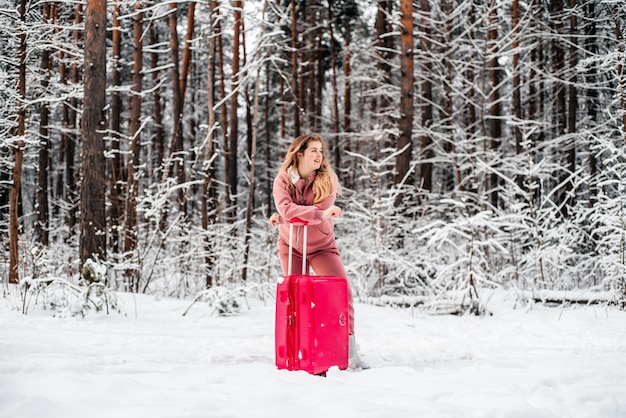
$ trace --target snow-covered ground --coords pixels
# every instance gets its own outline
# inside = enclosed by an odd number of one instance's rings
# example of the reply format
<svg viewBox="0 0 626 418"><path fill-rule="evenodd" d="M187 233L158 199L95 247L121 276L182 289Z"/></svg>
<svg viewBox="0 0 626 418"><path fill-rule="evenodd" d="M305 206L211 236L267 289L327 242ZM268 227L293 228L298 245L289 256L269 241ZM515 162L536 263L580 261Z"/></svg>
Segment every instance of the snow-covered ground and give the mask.
<svg viewBox="0 0 626 418"><path fill-rule="evenodd" d="M357 334L363 357L373 368L358 372L331 370L326 378L275 369L273 347L274 305L253 300L238 316L224 317L212 316L210 307L198 303L183 317L189 301L123 294L125 314L100 315L66 319L53 318L36 310L24 317L8 299L0 299L0 417L14 418L233 417L390 417L626 417L626 313L601 306L563 309L538 306L513 309L512 297L500 294L487 305L494 315L482 317L427 316L413 311L356 304Z"/></svg>

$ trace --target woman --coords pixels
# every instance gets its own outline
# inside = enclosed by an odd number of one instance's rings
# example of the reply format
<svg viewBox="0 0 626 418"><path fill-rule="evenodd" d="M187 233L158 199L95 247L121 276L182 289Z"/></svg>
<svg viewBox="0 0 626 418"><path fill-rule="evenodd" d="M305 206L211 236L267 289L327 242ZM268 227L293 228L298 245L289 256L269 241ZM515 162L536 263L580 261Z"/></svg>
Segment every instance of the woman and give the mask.
<svg viewBox="0 0 626 418"><path fill-rule="evenodd" d="M341 215L343 210L334 204L336 195L341 192L337 176L331 167L326 157L326 147L321 136L312 134L297 137L290 146L283 164L274 182L273 195L278 214L273 214L269 221L272 226L279 224L278 252L284 276L288 274L289 223L285 221L296 217L307 222L309 226L307 244L307 263L317 275L326 276L347 277L334 236L332 219ZM348 283L349 321L349 368L357 368L365 366L358 356L354 333L354 313L352 292ZM292 272L302 272L302 249L301 234L296 234L293 250Z"/></svg>

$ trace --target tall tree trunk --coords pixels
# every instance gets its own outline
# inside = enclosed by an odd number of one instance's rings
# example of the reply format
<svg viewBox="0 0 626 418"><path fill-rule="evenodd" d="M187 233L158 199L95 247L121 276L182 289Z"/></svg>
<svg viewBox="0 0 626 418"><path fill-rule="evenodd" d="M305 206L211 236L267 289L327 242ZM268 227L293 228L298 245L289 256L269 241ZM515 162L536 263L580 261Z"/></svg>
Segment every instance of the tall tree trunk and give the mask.
<svg viewBox="0 0 626 418"><path fill-rule="evenodd" d="M271 192L272 188L272 171L271 140L271 136L276 133L271 133L270 116L270 111L271 101L269 92L272 84L271 81L272 74L270 70L270 63L268 59L265 65L266 69L265 74L266 86L265 90L268 94L265 94L264 110L265 138L265 164L266 170L265 174L266 186L266 206L268 211L272 211L273 197Z"/></svg>
<svg viewBox="0 0 626 418"><path fill-rule="evenodd" d="M317 79L316 75L317 63L317 42L319 31L316 17L317 15L317 7L316 0L308 0L300 3L309 3L307 7L302 7L300 10L303 15L300 21L304 23L309 17L308 30L304 31L307 35L302 37L305 45L301 50L301 63L307 63L302 66L302 73L300 77L300 101L304 114L304 122L306 131L317 131L316 96L317 89L316 84ZM334 142L330 142L330 147L334 148ZM305 16L308 11L310 16Z"/></svg>
<svg viewBox="0 0 626 418"><path fill-rule="evenodd" d="M105 177L106 170L104 152L103 132L106 127L105 123L106 65L106 22L107 0L92 0L87 3L85 18L85 28L84 91L85 97L90 99L84 101L81 123L82 146L81 153L81 167L80 206L81 210L80 219L80 254L81 266L89 259L96 259L103 260L106 256L106 228L105 205L106 184ZM96 279L89 274L83 274L86 280L91 281Z"/></svg>
<svg viewBox="0 0 626 418"><path fill-rule="evenodd" d="M37 186L36 211L37 219L35 223L35 229L37 237L42 245L48 246L49 240L49 222L48 179L49 151L49 119L50 111L48 102L44 101L40 105L39 149ZM51 53L49 48L45 48L41 54L42 58L41 61L42 79L41 83L43 92L47 91L49 85L50 75L50 59ZM51 7L50 3L44 2L42 6L42 12L43 22L46 26L46 30L51 21L50 19Z"/></svg>
<svg viewBox="0 0 626 418"><path fill-rule="evenodd" d="M187 11L187 25L182 59L179 84L180 84L181 116L181 140L183 148L188 149L188 159L192 162L197 159L194 153L195 147L194 141L195 135L195 122L196 114L194 104L195 89L192 87L191 100L189 105L190 109L188 120L189 122L190 142L186 148L183 127L183 114L186 103L186 92L189 81L189 74L193 67L193 62L192 43L194 35L195 25L195 17L196 1L191 1ZM192 199L189 202L192 207L185 210L191 210L196 200ZM195 183L192 182L190 188L192 194L195 189ZM185 203L187 200L187 196L190 192L185 187Z"/></svg>
<svg viewBox="0 0 626 418"><path fill-rule="evenodd" d="M395 122L389 114L393 112L394 106L391 102L391 95L387 93L391 91L393 70L391 64L395 58L391 56L394 46L393 39L395 35L391 22L394 2L390 0L379 0L377 6L377 10L375 22L376 39L375 43L377 76L376 87L381 93L372 98L370 108L375 110L377 114L376 118L373 122L378 128L384 132L376 142L375 147L375 157L377 162L381 157L380 151L392 148L397 145L397 139L396 135L391 133ZM393 171L390 169L387 175L385 181L392 185L395 181Z"/></svg>
<svg viewBox="0 0 626 418"><path fill-rule="evenodd" d="M66 191L66 198L69 208L67 216L67 223L70 230L70 235L73 235L73 230L76 225L78 206L78 180L76 174L76 150L78 143L79 124L77 110L79 106L78 100L74 95L70 100L68 123L68 130L70 133L67 138L65 151ZM78 86L81 82L81 69L77 58L73 58L71 68L71 81L74 86ZM83 5L80 3L75 6L74 17L75 27L80 28L83 23ZM74 31L74 39L76 47L84 50L83 31L78 29Z"/></svg>
<svg viewBox="0 0 626 418"><path fill-rule="evenodd" d="M452 162L450 169L444 169L443 174L443 190L447 193L455 190L455 186L461 188L462 182L456 147L453 91L454 77L453 62L454 58L452 37L454 36L453 31L453 6L451 0L443 0L443 8L445 17L444 48L445 52L442 65L445 69L446 76L443 88L444 92L443 104L442 109L445 114L445 122L448 135L448 139L444 143L443 149Z"/></svg>
<svg viewBox="0 0 626 418"><path fill-rule="evenodd" d="M19 214L21 180L23 165L24 148L25 144L23 139L16 139L14 146L14 164L9 202L9 250L10 254L9 277L9 283L16 284L19 282L19 238L20 233ZM21 127L18 127L17 131L18 135ZM23 138L23 134L18 136Z"/></svg>
<svg viewBox="0 0 626 418"><path fill-rule="evenodd" d="M595 2L587 2L585 5L585 15L588 19L585 28L585 37L584 46L587 55L595 56L597 54L596 21ZM598 190L597 167L596 155L592 151L588 153L589 157L589 207L593 208L597 201ZM597 124L599 106L597 101L598 97L598 93L595 88L591 87L586 89L586 104L587 112L591 125L591 130ZM597 80L597 67L592 65L588 69L585 74L585 85L590 86L594 86Z"/></svg>
<svg viewBox="0 0 626 418"><path fill-rule="evenodd" d="M411 184L414 182L410 179L404 179L409 172L413 145L412 141L413 115L413 83L414 79L413 40L413 5L412 0L401 0L400 5L400 21L401 25L400 42L401 51L400 62L401 91L399 128L400 134L398 138L397 149L402 152L396 157L396 173L395 184L398 185L402 183ZM400 204L400 200L396 200L396 206Z"/></svg>
<svg viewBox="0 0 626 418"><path fill-rule="evenodd" d="M296 0L291 0L291 47L292 83L291 87L292 91L294 111L294 137L300 136L301 129L300 124L300 105L298 95L299 90L298 69L298 32L296 6Z"/></svg>
<svg viewBox="0 0 626 418"><path fill-rule="evenodd" d="M553 137L561 140L566 131L567 116L566 115L566 87L563 80L565 65L565 52L562 39L561 38L563 30L563 0L550 0L549 6L550 18L550 24L552 31L551 49L552 79L554 80L552 84L552 96L553 108L552 115ZM556 203L560 208L561 215L567 218L568 214L567 200L571 190L571 186L567 181L568 174L566 171L556 178L552 180L557 184L565 182L556 196L557 201ZM568 144L564 144L565 160L569 152Z"/></svg>
<svg viewBox="0 0 626 418"><path fill-rule="evenodd" d="M535 156L535 150L539 148L545 139L545 130L543 127L545 123L545 110L546 94L543 74L546 72L545 68L544 37L541 35L545 25L544 18L544 5L540 2L534 2L531 6L531 19L533 32L537 33L533 40L534 45L531 51L531 63L528 80L527 119L536 123L538 130L530 136L532 143L529 147L529 160L534 162ZM529 187L528 202L531 208L535 206L534 202L539 199L541 191L539 187ZM530 176L526 179L529 185L537 181L537 179Z"/></svg>
<svg viewBox="0 0 626 418"><path fill-rule="evenodd" d="M322 12L320 11L316 13L319 17L315 33L316 33L315 42L315 58L314 62L316 66L315 73L314 90L312 93L314 97L314 114L315 116L313 129L318 132L322 129L323 95L326 75L325 66L325 57L323 44L323 40L326 35L323 31L321 18ZM322 4L317 7L322 10ZM341 166L337 165L338 169Z"/></svg>
<svg viewBox="0 0 626 418"><path fill-rule="evenodd" d="M352 112L352 93L350 55L351 36L348 28L343 49L343 76L344 80L343 113L343 132L345 133L344 137L343 146L344 152L352 152L351 132L353 131L352 126L351 114ZM355 175L356 171L353 166L349 167L345 167L346 174L342 176L343 184L348 188L353 188L355 181ZM350 159L350 164L355 161L354 159Z"/></svg>
<svg viewBox="0 0 626 418"><path fill-rule="evenodd" d="M246 212L246 229L244 241L244 259L242 275L242 281L247 281L248 264L250 252L250 243L254 203L254 197L256 178L256 169L257 147L258 134L259 112L259 93L261 81L261 66L259 65L256 72L253 99L252 142L250 156L250 170L249 179L248 198ZM267 1L264 2L261 21L265 23L265 16L267 8Z"/></svg>
<svg viewBox="0 0 626 418"><path fill-rule="evenodd" d="M519 25L519 0L513 0L512 5L512 21L513 41L512 84L512 106L513 114L515 119L512 127L515 137L515 145L516 155L521 159L524 153L523 138L522 130L520 125L522 120L521 80L520 73L520 37L521 35ZM524 176L520 176L516 175L515 182L520 190L526 190Z"/></svg>
<svg viewBox="0 0 626 418"><path fill-rule="evenodd" d="M59 136L59 141L58 162L56 172L56 179L54 179L54 198L59 201L63 200L64 186L64 172L65 150L67 139L67 131L69 114L67 101L63 101L60 111L61 125ZM58 67L58 80L61 85L66 86L68 82L67 77L67 65L65 62L65 51L59 50L57 55ZM51 6L51 11L52 21L55 28L55 36L60 32L60 26L58 23L58 3L53 2ZM52 212L55 217L59 214L60 205L57 204L52 206Z"/></svg>
<svg viewBox="0 0 626 418"><path fill-rule="evenodd" d="M515 119L515 124L513 125L513 129L515 136L515 146L517 155L521 155L523 152L522 141L523 141L522 134L519 124L522 119L521 92L520 69L520 45L519 41L520 37L519 20L519 0L512 0L512 19L513 41L513 65L512 70L513 74L512 79L513 84L512 89L512 102L513 112Z"/></svg>
<svg viewBox="0 0 626 418"><path fill-rule="evenodd" d="M156 167L158 167L158 181L162 181L163 169L163 164L165 157L165 134L163 126L163 120L162 99L158 88L155 88L153 94L155 129L155 135L154 142L156 145ZM155 87L159 84L159 73L158 68L159 66L158 55L154 48L150 53L151 63L151 68L152 82ZM159 42L158 35L153 24L149 24L149 31L150 45L153 46Z"/></svg>
<svg viewBox="0 0 626 418"><path fill-rule="evenodd" d="M565 133L566 121L566 114L565 110L566 104L565 88L564 84L560 79L564 74L565 54L561 37L562 33L563 3L564 0L550 0L549 6L550 8L550 23L552 31L551 51L552 74L554 81L552 90L554 103L553 116L553 133L555 137L559 137Z"/></svg>
<svg viewBox="0 0 626 418"><path fill-rule="evenodd" d="M141 0L137 0L135 4L135 13L133 17L133 57L132 86L130 100L130 135L131 139L130 150L130 155L128 163L128 192L126 213L127 217L125 237L125 251L132 267L128 268L126 272L130 289L135 292L139 291L140 272L138 268L138 260L135 256L138 245L138 232L137 202L138 186L135 171L139 166L140 162L141 126L143 81L143 44L142 40L143 28L143 6Z"/></svg>
<svg viewBox="0 0 626 418"><path fill-rule="evenodd" d="M307 92L313 90L309 88L312 84L311 69L312 65L311 58L312 47L310 39L307 38L306 33L310 34L311 30L306 23L306 13L308 8L302 7L296 11L298 26L300 32L297 52L298 72L298 88L295 92L297 97L295 101L299 105L300 125L300 132L311 130L310 112L308 110L309 102L307 99L309 95Z"/></svg>
<svg viewBox="0 0 626 418"><path fill-rule="evenodd" d="M180 79L180 85L181 99L184 103L189 71L191 66L192 56L191 44L193 39L195 23L195 14L196 2L192 0L189 4L187 18L187 30L185 38L185 42L182 61Z"/></svg>
<svg viewBox="0 0 626 418"><path fill-rule="evenodd" d="M250 95L250 89L247 84L243 86L244 94L245 110L246 134L247 156L252 155L252 144L253 128L252 126L253 120ZM242 55L243 69L246 69L248 65L247 61L246 38L246 34L245 21L242 16L241 23L241 51ZM245 74L241 78L246 79L248 78Z"/></svg>
<svg viewBox="0 0 626 418"><path fill-rule="evenodd" d="M375 21L376 37L376 47L381 58L376 64L381 73L382 78L381 82L386 85L390 83L392 70L391 65L391 59L390 54L393 46L391 34L393 30L390 21L393 7L391 0L378 0L376 19ZM389 106L388 97L383 95L377 99L379 109L385 109Z"/></svg>
<svg viewBox="0 0 626 418"><path fill-rule="evenodd" d="M173 176L176 176L178 185L181 186L185 183L185 159L183 153L182 116L183 106L183 99L181 94L180 81L179 46L177 26L178 22L178 7L176 3L170 3L169 24L171 63L172 91L173 129L171 143L171 156L172 160L169 164ZM178 188L178 205L180 213L185 213L185 194L182 186Z"/></svg>
<svg viewBox="0 0 626 418"><path fill-rule="evenodd" d="M225 192L223 195L228 201L230 194L230 186L228 183L228 174L230 171L230 157L229 132L228 128L229 126L226 89L226 76L224 68L225 61L224 56L224 51L221 21L219 4L216 0L212 0L212 5L215 16L215 23L217 50L217 56L220 85L219 98L218 102L221 102L221 120L220 125L222 132L222 137L224 160L225 182Z"/></svg>
<svg viewBox="0 0 626 418"><path fill-rule="evenodd" d="M489 21L489 28L488 35L490 46L490 58L489 68L491 80L490 109L490 148L495 159L502 139L502 107L500 101L500 84L502 77L498 61L499 55L498 44L498 24L499 24L497 4L496 0L490 0ZM494 208L498 207L499 194L498 190L499 180L499 176L494 172L490 175L489 188L490 203ZM496 165L499 163L494 161Z"/></svg>
<svg viewBox="0 0 626 418"><path fill-rule="evenodd" d="M123 188L124 178L123 180L124 166L121 150L121 124L122 102L119 90L121 86L121 77L120 66L122 30L120 20L120 0L115 0L113 8L113 23L112 40L113 64L111 70L111 75L113 91L111 98L110 123L111 148L110 171L110 184L109 188L111 206L109 210L111 235L110 239L113 252L117 253L122 246L120 245L121 233L121 222L124 215L123 210L124 203Z"/></svg>
<svg viewBox="0 0 626 418"><path fill-rule="evenodd" d="M530 54L531 62L528 79L528 99L526 108L527 114L527 119L533 121L538 120L539 116L538 107L539 97L541 93L539 87L538 73L539 55L541 39L537 36L533 47ZM531 17L533 24L533 30L538 30L540 16L538 15L542 7L535 3L532 7L531 12ZM528 179L529 183L532 179Z"/></svg>
<svg viewBox="0 0 626 418"><path fill-rule="evenodd" d="M257 144L258 128L257 130L259 106L260 66L258 67L255 81L253 101L252 145L251 145L248 196L246 211L246 230L244 238L244 258L242 274L242 281L247 282L248 264L250 253L250 243L254 203L254 196L256 180L255 176L256 172Z"/></svg>
<svg viewBox="0 0 626 418"><path fill-rule="evenodd" d="M615 35L617 55L617 93L619 97L621 116L621 143L622 147L626 146L626 78L624 62L624 57L625 49L624 40L622 36L621 21L624 15L623 4L614 4L613 15L615 26ZM622 272L617 278L617 297L619 305L622 310L626 310L626 278ZM621 255L621 265L625 264L624 256L623 229L622 231L622 248L620 249ZM622 158L622 164L624 163Z"/></svg>
<svg viewBox="0 0 626 418"><path fill-rule="evenodd" d="M237 163L238 141L238 104L240 60L241 35L242 15L241 11L243 6L241 0L235 0L233 5L234 11L233 44L231 86L230 104L229 125L229 154L227 157L229 161L229 170L227 174L227 181L229 188L229 206L233 209L229 209L230 215L228 218L230 222L234 222L237 190Z"/></svg>
<svg viewBox="0 0 626 418"><path fill-rule="evenodd" d="M17 128L15 133L16 139L14 145L14 162L11 187L9 201L9 250L10 254L9 275L9 283L16 284L19 282L19 238L20 231L19 216L19 206L25 142L23 138L25 134L26 114L26 34L25 30L26 18L26 0L20 0L19 9L19 16L20 20L18 36L19 40L18 59L18 98L19 96L18 121Z"/></svg>
<svg viewBox="0 0 626 418"><path fill-rule="evenodd" d="M11 181L11 170L7 167L0 167L0 219L4 220L10 217L9 211L10 201L10 192L11 188L9 185ZM10 150L0 150L0 157L5 158L10 158Z"/></svg>
<svg viewBox="0 0 626 418"><path fill-rule="evenodd" d="M478 129L476 93L476 75L474 69L474 65L468 65L466 69L466 77L468 85L466 108L467 112L466 129L467 136L470 140L470 144L467 153L473 156L477 150L477 133ZM468 19L468 36L471 44L476 43L476 6L473 0L469 2ZM475 194L479 194L479 183L477 176L479 171L474 162L472 162L472 166L469 171L470 178L465 180L465 188ZM469 53L468 62L475 62L476 51L473 48Z"/></svg>
<svg viewBox="0 0 626 418"><path fill-rule="evenodd" d="M187 146L189 150L189 159L192 163L191 167L193 179L190 186L190 192L192 196L190 200L191 205L189 209L193 215L197 211L198 205L198 194L199 186L197 182L200 173L197 168L197 163L199 160L198 147L203 145L197 143L199 124L199 111L198 107L199 97L202 94L198 85L201 71L204 71L204 66L195 61L192 61L190 70L191 74L188 83L192 89L187 103L188 109L188 120L189 142Z"/></svg>
<svg viewBox="0 0 626 418"><path fill-rule="evenodd" d="M333 93L332 102L332 122L333 144L335 168L340 180L342 179L341 161L342 151L339 142L340 127L339 126L339 96L337 84L336 64L335 37L333 28L334 24L333 21L334 17L332 14L332 1L330 1L328 5L329 23L330 49L331 84Z"/></svg>
<svg viewBox="0 0 626 418"><path fill-rule="evenodd" d="M621 111L621 118L622 146L626 146L626 75L624 71L626 70L624 55L626 51L625 42L622 36L621 22L620 17L623 18L624 14L623 12L624 6L615 4L614 9L615 33L616 43L616 48L618 52L617 68L618 86L618 92ZM626 297L626 288L624 288L624 297Z"/></svg>
<svg viewBox="0 0 626 418"><path fill-rule="evenodd" d="M433 142L429 132L433 119L433 88L430 75L432 72L432 64L430 60L430 38L431 34L430 17L430 7L429 0L420 0L420 6L421 6L419 31L421 35L420 43L423 58L420 62L421 66L422 79L421 86L422 103L421 108L421 122L423 133L421 134L420 141L421 154L420 159L422 161L420 165L420 185L426 192L432 192L432 174L433 166L432 159L434 155L433 148Z"/></svg>
<svg viewBox="0 0 626 418"><path fill-rule="evenodd" d="M567 154L567 164L569 179L566 186L569 191L566 205L568 210L574 205L575 193L573 176L576 170L576 142L575 135L577 127L576 121L578 108L577 79L578 51L577 39L578 35L577 33L576 0L569 0L570 12L570 51L569 70L570 74L568 90L568 106L567 110L568 116L568 120L567 125L570 136Z"/></svg>
<svg viewBox="0 0 626 418"><path fill-rule="evenodd" d="M209 45L207 73L207 94L208 128L207 141L203 163L204 175L202 186L201 201L201 219L202 227L205 232L205 259L207 272L205 279L205 284L206 288L212 288L214 279L213 276L213 268L215 264L215 258L213 248L213 244L209 234L209 226L215 223L216 218L217 200L217 196L215 184L215 171L213 160L215 153L213 143L214 145L217 122L214 108L215 104L215 95L214 88L216 81L215 73L216 61L216 46L215 33L211 30L209 41ZM210 28L216 28L216 11L213 7L214 3L212 1L209 5L209 20L211 23Z"/></svg>
<svg viewBox="0 0 626 418"><path fill-rule="evenodd" d="M279 92L280 114L280 138L286 138L286 122L287 116L286 114L287 110L285 105L286 101L285 95L286 89L284 77L279 76ZM281 64L281 74L284 68Z"/></svg>

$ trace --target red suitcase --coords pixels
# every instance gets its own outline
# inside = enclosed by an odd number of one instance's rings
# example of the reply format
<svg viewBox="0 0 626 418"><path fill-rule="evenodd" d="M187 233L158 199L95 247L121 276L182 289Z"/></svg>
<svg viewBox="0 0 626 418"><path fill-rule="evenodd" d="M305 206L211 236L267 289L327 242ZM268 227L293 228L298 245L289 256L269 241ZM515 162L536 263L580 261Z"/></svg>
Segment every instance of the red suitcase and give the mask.
<svg viewBox="0 0 626 418"><path fill-rule="evenodd" d="M323 374L331 367L335 366L344 371L348 366L348 291L346 279L332 276L312 276L306 274L306 264L304 261L301 275L286 275L277 285L276 304L275 341L276 364L279 369L302 370L312 374ZM291 245L294 221L304 225L303 261L306 259L307 224L299 220L292 220L290 227L290 244L288 273L291 273L292 245Z"/></svg>

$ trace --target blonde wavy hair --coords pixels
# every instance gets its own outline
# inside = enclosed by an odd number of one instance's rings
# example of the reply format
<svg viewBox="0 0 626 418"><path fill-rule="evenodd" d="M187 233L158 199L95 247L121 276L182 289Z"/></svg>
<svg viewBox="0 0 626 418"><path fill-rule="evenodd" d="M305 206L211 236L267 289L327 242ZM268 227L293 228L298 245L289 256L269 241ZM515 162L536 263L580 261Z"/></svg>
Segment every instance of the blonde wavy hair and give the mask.
<svg viewBox="0 0 626 418"><path fill-rule="evenodd" d="M320 168L316 172L315 180L313 184L314 198L314 204L317 204L329 196L334 192L341 195L341 188L339 184L338 177L332 168L327 158L327 147L322 137L316 134L302 135L294 139L289 148L280 171L287 171L292 167L297 169L298 160L297 157L298 153L304 153L310 142L315 141L322 143L322 160Z"/></svg>

